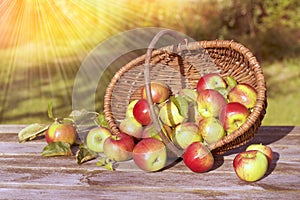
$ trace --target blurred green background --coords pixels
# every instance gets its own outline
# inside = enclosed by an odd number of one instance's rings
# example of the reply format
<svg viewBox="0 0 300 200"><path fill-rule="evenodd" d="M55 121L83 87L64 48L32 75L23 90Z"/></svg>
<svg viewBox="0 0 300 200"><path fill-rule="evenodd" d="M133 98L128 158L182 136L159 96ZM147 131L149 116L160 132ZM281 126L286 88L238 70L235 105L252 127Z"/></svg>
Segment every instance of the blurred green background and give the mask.
<svg viewBox="0 0 300 200"><path fill-rule="evenodd" d="M72 90L76 74L83 60L99 43L112 36L127 30L146 27L155 27L166 28L181 32L196 40L209 40L220 39L233 40L241 43L252 51L259 61L263 68L267 84L268 106L263 125L300 125L299 107L300 103L300 47L299 43L300 35L300 4L298 0L161 0L121 0L117 1L105 0L69 1L65 0L31 1L21 0L19 1L1 1L0 8L0 124L27 124L37 122L41 123L48 122L47 107L49 102L53 102L54 114L61 117L67 116L72 111ZM101 113L103 108L102 102L104 89L103 85L97 90L96 105L96 110Z"/></svg>

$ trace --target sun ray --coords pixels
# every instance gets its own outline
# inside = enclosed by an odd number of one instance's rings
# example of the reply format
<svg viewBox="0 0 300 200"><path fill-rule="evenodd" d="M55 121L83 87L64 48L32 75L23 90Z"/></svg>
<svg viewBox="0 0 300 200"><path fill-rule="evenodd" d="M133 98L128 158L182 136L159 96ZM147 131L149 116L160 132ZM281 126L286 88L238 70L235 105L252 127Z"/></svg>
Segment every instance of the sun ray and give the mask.
<svg viewBox="0 0 300 200"><path fill-rule="evenodd" d="M4 85L3 92L2 96L4 96L4 99L2 99L2 106L1 115L0 117L2 118L5 109L8 105L9 99L5 97L7 97L10 91L14 91L10 88L12 88L12 86L15 74L14 75L15 67L14 63L16 62L17 52L18 51L14 50L12 55L12 59L8 62L7 73L7 74L4 80ZM7 31L4 36L4 39L8 40L7 45L13 45L17 46L19 44L20 40L20 34L17 33L19 33L20 23L22 16L22 12L19 13L15 14L14 13L16 23L15 23L13 27L5 27ZM11 6L7 7L6 13L4 13L4 17L3 20L7 23L6 18L14 12L11 11L15 10L19 11L24 5L20 4L12 4Z"/></svg>
<svg viewBox="0 0 300 200"><path fill-rule="evenodd" d="M136 1L122 0L118 1L108 0L58 0L20 0L16 1L6 0L0 0L0 89L0 122L3 122L5 116L12 116L11 111L15 116L24 118L29 112L29 115L36 113L45 111L47 101L53 100L57 102L57 106L69 108L68 104L71 104L72 82L83 59L102 41L117 33L137 27L147 14L148 6L153 13L158 7L154 6L160 4L167 5L167 1ZM38 111L28 109L33 105ZM136 38L137 41L143 38ZM145 22L145 26L150 25ZM62 109L62 113L67 109Z"/></svg>

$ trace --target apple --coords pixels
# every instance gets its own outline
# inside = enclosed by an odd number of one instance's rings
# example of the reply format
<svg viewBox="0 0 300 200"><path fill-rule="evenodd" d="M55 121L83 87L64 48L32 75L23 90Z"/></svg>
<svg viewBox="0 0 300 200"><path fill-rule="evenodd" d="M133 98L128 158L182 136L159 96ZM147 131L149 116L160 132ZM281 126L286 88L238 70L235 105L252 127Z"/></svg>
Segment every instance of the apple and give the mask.
<svg viewBox="0 0 300 200"><path fill-rule="evenodd" d="M132 158L132 152L135 145L134 138L131 136L126 134L126 133L121 132L115 135L112 135L105 140L103 146L103 151L107 158L108 158L115 161L123 161L128 160Z"/></svg>
<svg viewBox="0 0 300 200"><path fill-rule="evenodd" d="M111 136L111 132L107 128L103 127L96 127L92 129L88 132L86 139L86 144L89 150L99 153L103 152L103 146L104 142L107 138Z"/></svg>
<svg viewBox="0 0 300 200"><path fill-rule="evenodd" d="M185 121L185 118L181 115L177 106L171 101L167 101L161 108L159 112L159 117L164 124L168 126L173 127Z"/></svg>
<svg viewBox="0 0 300 200"><path fill-rule="evenodd" d="M150 109L148 103L146 99L139 99L136 103L133 108L133 113L134 117L140 124L145 125L149 125L152 121L150 114Z"/></svg>
<svg viewBox="0 0 300 200"><path fill-rule="evenodd" d="M75 143L77 136L76 130L73 124L65 124L57 122L55 122L49 126L45 133L46 142L48 143L55 142L63 142L68 143L71 145L73 145Z"/></svg>
<svg viewBox="0 0 300 200"><path fill-rule="evenodd" d="M133 113L133 109L135 105L138 101L139 100L134 100L130 102L128 106L126 111L125 118L130 117L128 118L133 118L134 117Z"/></svg>
<svg viewBox="0 0 300 200"><path fill-rule="evenodd" d="M159 140L154 138L145 138L136 144L136 145L133 150L133 159L136 165L141 169L147 171L156 171L161 170L165 166L167 159L167 151L165 146L162 141Z"/></svg>
<svg viewBox="0 0 300 200"><path fill-rule="evenodd" d="M201 77L198 82L196 88L198 93L203 90L208 89L225 88L226 88L226 84L222 77L219 74L215 73L210 73Z"/></svg>
<svg viewBox="0 0 300 200"><path fill-rule="evenodd" d="M267 158L264 154L257 150L248 150L250 151L246 151L238 153L235 157L233 161L233 167L235 172L240 179L246 181L250 182L254 182L262 178L265 174L267 170L268 166L268 162Z"/></svg>
<svg viewBox="0 0 300 200"><path fill-rule="evenodd" d="M162 139L157 131L153 125L153 124L146 126L142 132L142 137L140 138L154 138L158 139L162 141ZM169 126L165 125L162 125L161 131L172 141L173 139L172 130Z"/></svg>
<svg viewBox="0 0 300 200"><path fill-rule="evenodd" d="M143 126L133 117L125 117L125 119L124 119L120 122L120 126L119 127L120 131L132 136L136 138L141 138L142 136Z"/></svg>
<svg viewBox="0 0 300 200"><path fill-rule="evenodd" d="M248 84L244 83L239 83L241 84L238 84L231 89L228 94L228 98L229 102L238 102L242 104L248 108L249 109L253 108L255 106L257 97L257 93L255 89L255 88Z"/></svg>
<svg viewBox="0 0 300 200"><path fill-rule="evenodd" d="M170 94L170 91L169 86L162 82L154 81L150 83L150 87L152 99L153 103L161 103L165 101L169 98ZM147 98L146 93L146 88L144 85L141 90L141 95L143 99L145 99Z"/></svg>
<svg viewBox="0 0 300 200"><path fill-rule="evenodd" d="M246 122L247 118L250 113L248 109L242 104L237 102L231 102L224 106L220 112L219 119L222 125L229 135L231 133L240 127L242 124Z"/></svg>
<svg viewBox="0 0 300 200"><path fill-rule="evenodd" d="M160 136L153 125L149 125L144 128L144 130L142 134L142 138L154 138L159 140L163 142L162 138ZM174 135L172 130L169 126L165 125L164 124L161 130L169 139L170 142L173 142L174 139ZM167 149L167 154L168 160L175 160L179 157L173 153L168 147Z"/></svg>
<svg viewBox="0 0 300 200"><path fill-rule="evenodd" d="M261 144L253 144L249 145L246 149L246 151L253 150L257 150L263 153L267 157L268 161L268 165L270 165L272 161L273 157L273 152L271 148L271 147L264 145L260 143Z"/></svg>
<svg viewBox="0 0 300 200"><path fill-rule="evenodd" d="M152 124L147 126L143 129L141 138L155 138L161 140L161 139L158 133L153 125L154 124Z"/></svg>
<svg viewBox="0 0 300 200"><path fill-rule="evenodd" d="M210 118L205 118L200 121L198 125L199 129L199 132L205 142L210 145L211 144L215 143L222 139L226 134L225 130L224 129L219 120L213 117L208 117Z"/></svg>
<svg viewBox="0 0 300 200"><path fill-rule="evenodd" d="M176 145L183 149L186 149L191 143L196 142L202 142L202 138L198 131L198 125L192 122L185 122L176 126L174 130L175 134L175 139L174 141Z"/></svg>
<svg viewBox="0 0 300 200"><path fill-rule="evenodd" d="M219 116L219 113L220 111L226 104L227 103L225 98L224 98L222 94L221 95L218 91L211 89L204 89L206 90L201 90L198 94L197 100L198 112L204 117L215 117Z"/></svg>
<svg viewBox="0 0 300 200"><path fill-rule="evenodd" d="M183 156L183 160L185 164L190 170L194 172L201 173L209 171L213 166L214 162L214 158L211 152L210 151L203 143L199 142L194 142L187 147Z"/></svg>

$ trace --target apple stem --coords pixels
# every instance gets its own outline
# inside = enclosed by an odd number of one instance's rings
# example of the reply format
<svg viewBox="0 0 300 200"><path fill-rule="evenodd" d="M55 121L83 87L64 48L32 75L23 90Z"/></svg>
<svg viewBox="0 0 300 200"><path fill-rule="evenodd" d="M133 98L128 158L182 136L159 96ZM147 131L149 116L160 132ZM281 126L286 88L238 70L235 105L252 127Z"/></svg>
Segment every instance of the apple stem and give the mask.
<svg viewBox="0 0 300 200"><path fill-rule="evenodd" d="M70 118L56 118L55 117L54 122L61 124L63 124L67 122L68 123L70 123L74 124L74 120Z"/></svg>
<svg viewBox="0 0 300 200"><path fill-rule="evenodd" d="M236 120L234 123L237 128L238 128L244 123L239 120Z"/></svg>
<svg viewBox="0 0 300 200"><path fill-rule="evenodd" d="M111 136L113 140L119 140L120 139L117 135L113 135Z"/></svg>

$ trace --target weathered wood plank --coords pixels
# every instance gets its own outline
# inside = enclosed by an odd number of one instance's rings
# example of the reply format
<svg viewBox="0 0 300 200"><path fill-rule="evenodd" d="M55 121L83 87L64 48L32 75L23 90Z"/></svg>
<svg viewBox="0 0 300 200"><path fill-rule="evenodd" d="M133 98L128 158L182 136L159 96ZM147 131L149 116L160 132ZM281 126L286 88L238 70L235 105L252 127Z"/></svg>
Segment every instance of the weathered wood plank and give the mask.
<svg viewBox="0 0 300 200"><path fill-rule="evenodd" d="M256 183L246 183L237 179L232 172L217 174L210 172L203 174L198 174L182 171L177 173L161 172L153 173L137 172L133 173L125 172L116 172L112 173L107 171L86 172L68 171L43 170L43 173L36 173L36 170L31 170L17 171L11 169L3 172L7 174L6 178L1 175L0 188L14 188L45 191L51 192L57 190L69 190L71 194L78 192L77 190L84 191L89 190L88 194L101 195L104 191L111 193L111 197L116 197L122 192L127 194L127 197L133 197L138 194L141 196L144 193L151 196L157 193L177 193L183 198L186 194L191 197L210 197L212 198L217 196L226 198L226 196L239 198L248 197L262 197L267 194L268 197L274 197L280 193L284 193L286 199L294 198L300 195L298 188L300 187L299 182L299 174L296 178L293 174L285 175L268 176ZM217 184L214 180L218 180ZM287 183L286 179L290 180Z"/></svg>
<svg viewBox="0 0 300 200"><path fill-rule="evenodd" d="M80 165L75 164L74 160L70 157L60 158L44 158L34 157L30 158L12 157L0 157L0 168L3 170L23 171L25 170L32 171L37 170L33 173L39 174L39 171L44 170L63 171L61 172L66 173L69 171L79 173L87 171L90 172L95 172L104 171L103 168L96 166L96 160ZM292 174L299 177L300 173L299 166L300 160L293 161L285 160L274 160L271 165L268 171L267 175L280 174ZM219 157L216 160L214 168L212 170L211 176L216 174L217 178L220 174L227 173L233 173L232 162L233 158L227 157L223 158ZM117 167L117 172L142 172L134 164L131 160L126 162L122 162L118 168ZM194 174L187 169L183 162L179 161L178 163L162 171L168 173L182 173L180 172L190 173ZM5 172L3 176L7 176Z"/></svg>
<svg viewBox="0 0 300 200"><path fill-rule="evenodd" d="M96 166L97 159L77 166L75 156L67 157L56 157L46 158L41 156L41 152L46 143L43 138L25 143L17 143L17 132L23 126L0 126L0 199L34 199L38 198L53 199L54 195L58 199L120 199L139 199L143 198L152 199L221 199L300 199L300 159L299 155L300 149L300 127L261 127L253 140L248 144L233 150L221 156L217 156L214 168L209 173L197 174L192 172L184 165L182 161L160 172L150 173L139 170L132 161L122 162L115 172L108 171ZM265 177L256 183L249 183L239 180L233 171L232 162L236 154L245 149L249 144L260 143L271 145L274 152L274 159Z"/></svg>
<svg viewBox="0 0 300 200"><path fill-rule="evenodd" d="M98 188L90 187L70 188L66 187L48 188L12 188L0 188L0 199L21 199L25 200L40 199L84 199L88 200L93 199L122 199L126 200L155 199L159 200L164 199L193 199L212 199L216 200L249 199L283 199L290 200L299 199L299 191L274 191L270 192L263 190L255 190L250 187L246 188L246 191L242 192L234 190L230 190L215 189L214 191L193 189L184 191L176 190L170 190L162 188L147 188L143 187L137 188L126 187L120 188L108 188L104 187Z"/></svg>
<svg viewBox="0 0 300 200"><path fill-rule="evenodd" d="M229 187L228 183L242 185L249 185L269 184L271 189L273 187L284 189L300 189L300 173L290 164L285 164L271 171L272 167L263 179L256 183L246 183L240 180L236 177L232 168L226 165L206 173L197 174L189 171L182 164L178 164L179 167L170 168L160 172L151 173L140 171L118 171L114 172L102 170L101 168L86 168L80 167L76 168L58 167L41 168L37 167L33 168L22 167L14 168L2 168L0 172L0 183L3 184L12 182L21 184L37 184L35 183L54 185L82 185L86 184L86 178L90 181L88 185L106 185L116 186L124 184L139 185L143 185L145 180L147 180L146 184L149 186L169 186L173 185L175 187L181 179L187 181L184 185L184 187L193 187L195 184L200 183L197 187L215 187L215 183L214 180L218 179L218 186L222 188ZM290 169L284 170L282 169L291 167ZM182 187L178 184L178 188Z"/></svg>
<svg viewBox="0 0 300 200"><path fill-rule="evenodd" d="M24 124L1 124L0 127L0 134L3 133L17 133L22 129L28 125Z"/></svg>

